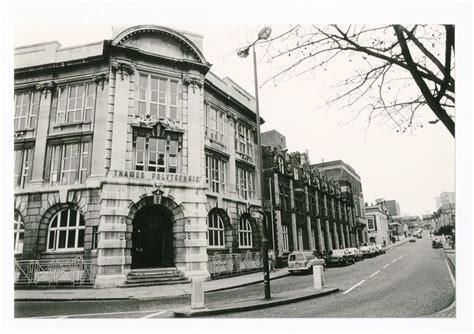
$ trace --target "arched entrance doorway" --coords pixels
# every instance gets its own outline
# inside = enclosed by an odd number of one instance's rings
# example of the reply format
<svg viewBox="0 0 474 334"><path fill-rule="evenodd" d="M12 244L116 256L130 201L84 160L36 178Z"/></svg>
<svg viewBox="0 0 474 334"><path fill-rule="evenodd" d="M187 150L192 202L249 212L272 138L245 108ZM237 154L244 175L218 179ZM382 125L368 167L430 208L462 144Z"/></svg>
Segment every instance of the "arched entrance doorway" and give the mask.
<svg viewBox="0 0 474 334"><path fill-rule="evenodd" d="M133 226L132 239L132 269L142 268L165 267L174 266L173 253L173 232L172 228L173 222L173 214L168 208L162 205L151 204L144 207L137 211L132 222Z"/></svg>

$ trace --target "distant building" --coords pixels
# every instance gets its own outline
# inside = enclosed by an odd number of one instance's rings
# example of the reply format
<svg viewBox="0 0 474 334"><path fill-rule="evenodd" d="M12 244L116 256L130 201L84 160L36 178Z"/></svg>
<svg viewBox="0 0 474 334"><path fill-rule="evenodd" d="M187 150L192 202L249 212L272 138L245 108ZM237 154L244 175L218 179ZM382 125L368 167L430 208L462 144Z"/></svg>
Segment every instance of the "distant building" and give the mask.
<svg viewBox="0 0 474 334"><path fill-rule="evenodd" d="M399 216L401 213L399 203L395 200L387 200L386 202L385 200L385 205L388 211L390 216Z"/></svg>
<svg viewBox="0 0 474 334"><path fill-rule="evenodd" d="M371 243L381 244L385 244L389 243L392 239L392 233L389 225L390 217L387 209L385 206L385 202L381 201L373 205L367 205L365 208L369 241Z"/></svg>
<svg viewBox="0 0 474 334"><path fill-rule="evenodd" d="M276 130L272 130L261 133L261 142L262 146L267 146L274 147L281 150L286 149L286 137L280 133Z"/></svg>
<svg viewBox="0 0 474 334"><path fill-rule="evenodd" d="M439 196L435 198L436 204L436 209L439 209L441 206L446 205L448 206L450 204L454 205L455 203L455 192L442 192Z"/></svg>
<svg viewBox="0 0 474 334"><path fill-rule="evenodd" d="M446 226L450 226L454 227L455 225L455 204L450 204L446 205L441 206L437 211L433 213L434 230L437 231L442 227Z"/></svg>
<svg viewBox="0 0 474 334"><path fill-rule="evenodd" d="M348 188L352 196L352 200L354 204L355 225L356 231L356 243L367 243L367 222L365 216L364 202L361 179L354 169L348 164L339 159L334 161L324 162L311 165L311 167L315 167L319 170L321 174L325 175L328 179L333 181L340 185L342 190Z"/></svg>

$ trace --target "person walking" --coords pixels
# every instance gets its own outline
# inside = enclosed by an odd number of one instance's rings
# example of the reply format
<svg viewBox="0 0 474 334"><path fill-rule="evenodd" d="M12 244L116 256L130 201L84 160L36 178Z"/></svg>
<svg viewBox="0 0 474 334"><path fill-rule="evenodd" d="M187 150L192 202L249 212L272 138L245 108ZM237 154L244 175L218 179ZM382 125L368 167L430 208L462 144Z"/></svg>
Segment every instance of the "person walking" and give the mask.
<svg viewBox="0 0 474 334"><path fill-rule="evenodd" d="M268 252L269 269L271 272L275 272L275 262L276 258L275 254L272 249L269 249Z"/></svg>

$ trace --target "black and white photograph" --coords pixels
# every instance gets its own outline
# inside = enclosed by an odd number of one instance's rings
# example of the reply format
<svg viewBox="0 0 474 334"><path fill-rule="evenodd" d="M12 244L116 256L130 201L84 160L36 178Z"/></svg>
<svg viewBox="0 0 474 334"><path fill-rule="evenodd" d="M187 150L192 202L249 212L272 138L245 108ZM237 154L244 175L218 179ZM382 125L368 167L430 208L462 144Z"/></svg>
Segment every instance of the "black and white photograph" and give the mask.
<svg viewBox="0 0 474 334"><path fill-rule="evenodd" d="M283 2L232 3L148 2L4 3L3 91L2 154L7 162L2 178L5 231L2 235L2 291L5 295L2 327L7 331L102 331L227 332L374 332L472 332L472 289L472 6L471 2L385 2L372 6L363 3Z"/></svg>

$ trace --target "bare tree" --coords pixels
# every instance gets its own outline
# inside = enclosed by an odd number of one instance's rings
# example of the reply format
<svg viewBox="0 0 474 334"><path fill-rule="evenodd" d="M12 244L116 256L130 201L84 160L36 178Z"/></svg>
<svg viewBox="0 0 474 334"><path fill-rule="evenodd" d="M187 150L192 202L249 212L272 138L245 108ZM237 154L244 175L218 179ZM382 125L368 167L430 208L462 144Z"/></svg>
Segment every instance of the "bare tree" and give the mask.
<svg viewBox="0 0 474 334"><path fill-rule="evenodd" d="M346 62L353 72L347 74L346 78L335 85L326 102L331 107L349 108L355 112L356 117L364 112L368 114L368 127L375 118L384 124L389 124L397 133L423 127L422 114L426 114L427 106L437 118L428 122L434 124L441 121L451 134L455 137L454 52L454 26L450 25L439 26L421 25L403 26L399 25L367 26L350 25L346 26L331 25L323 26L296 25L289 28L266 43L266 56L272 64L280 67L278 71L263 83L274 82L320 71L327 71L330 66Z"/></svg>

